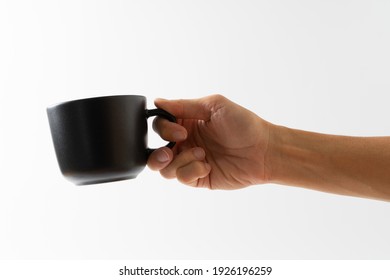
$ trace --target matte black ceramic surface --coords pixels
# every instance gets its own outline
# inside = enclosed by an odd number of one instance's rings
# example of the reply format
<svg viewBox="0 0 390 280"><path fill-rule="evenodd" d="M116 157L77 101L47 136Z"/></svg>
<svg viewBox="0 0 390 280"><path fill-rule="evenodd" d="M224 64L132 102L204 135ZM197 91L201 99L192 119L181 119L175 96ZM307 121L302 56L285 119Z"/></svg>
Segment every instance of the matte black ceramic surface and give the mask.
<svg viewBox="0 0 390 280"><path fill-rule="evenodd" d="M123 95L121 96L112 96L91 98L71 101L58 104L47 109L50 127L57 158L62 174L69 180L78 185L93 184L135 178L144 168L150 151L147 147L147 117L158 115L172 121L176 121L175 117L162 109L146 110L146 97L133 95ZM174 143L170 142L167 146L173 147Z"/></svg>

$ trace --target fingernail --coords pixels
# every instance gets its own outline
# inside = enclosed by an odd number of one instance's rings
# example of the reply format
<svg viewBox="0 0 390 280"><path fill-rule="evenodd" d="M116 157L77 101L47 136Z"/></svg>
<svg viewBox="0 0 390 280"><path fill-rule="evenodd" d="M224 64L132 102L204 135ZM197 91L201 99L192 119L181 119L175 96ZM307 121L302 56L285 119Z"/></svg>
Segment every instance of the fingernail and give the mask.
<svg viewBox="0 0 390 280"><path fill-rule="evenodd" d="M162 150L158 152L156 156L156 158L160 163L164 163L168 161L169 159L169 154L164 150Z"/></svg>
<svg viewBox="0 0 390 280"><path fill-rule="evenodd" d="M174 135L172 135L175 141L181 141L185 140L187 136L186 133L185 133L181 131L177 131L172 134Z"/></svg>
<svg viewBox="0 0 390 280"><path fill-rule="evenodd" d="M201 148L194 148L193 153L196 159L197 158L199 160L203 160L205 156L205 153L203 149Z"/></svg>

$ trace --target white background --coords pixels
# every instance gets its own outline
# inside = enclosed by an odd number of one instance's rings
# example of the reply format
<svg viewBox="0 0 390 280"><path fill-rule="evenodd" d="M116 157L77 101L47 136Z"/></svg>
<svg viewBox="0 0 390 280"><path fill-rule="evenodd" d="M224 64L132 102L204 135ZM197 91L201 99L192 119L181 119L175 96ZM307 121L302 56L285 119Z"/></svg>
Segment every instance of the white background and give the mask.
<svg viewBox="0 0 390 280"><path fill-rule="evenodd" d="M153 107L153 98L193 98L219 92L269 121L292 127L326 133L369 136L374 135L390 135L389 107L390 95L390 1L234 1L14 1L0 0L0 259L339 259L375 259L390 258L390 203L339 196L300 189L273 185L256 186L237 191L214 191L195 189L165 179L147 169L135 180L92 186L76 187L62 178L58 168L50 136L45 106L70 99L113 94L139 94L147 96L149 107ZM150 133L152 147L164 144L154 134Z"/></svg>

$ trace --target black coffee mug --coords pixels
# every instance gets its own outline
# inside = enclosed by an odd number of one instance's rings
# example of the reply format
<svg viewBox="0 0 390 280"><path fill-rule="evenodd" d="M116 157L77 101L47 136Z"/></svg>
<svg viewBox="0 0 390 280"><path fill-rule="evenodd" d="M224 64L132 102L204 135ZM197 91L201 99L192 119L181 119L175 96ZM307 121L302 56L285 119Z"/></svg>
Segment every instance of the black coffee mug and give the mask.
<svg viewBox="0 0 390 280"><path fill-rule="evenodd" d="M176 117L161 109L146 110L146 97L136 95L119 95L90 98L70 101L58 104L47 108L47 112L53 141L57 158L62 174L69 180L77 185L82 185L102 183L135 178L144 168L148 157L153 150L147 148L147 119L152 116L159 116L176 123ZM176 144L170 141L167 146L171 148Z"/></svg>

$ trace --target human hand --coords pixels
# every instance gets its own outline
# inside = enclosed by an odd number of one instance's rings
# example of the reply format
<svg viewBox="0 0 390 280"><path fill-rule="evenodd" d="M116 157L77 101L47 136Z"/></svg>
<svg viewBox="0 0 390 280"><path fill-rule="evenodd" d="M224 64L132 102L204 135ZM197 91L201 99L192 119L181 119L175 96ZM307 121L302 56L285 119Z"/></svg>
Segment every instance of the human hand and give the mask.
<svg viewBox="0 0 390 280"><path fill-rule="evenodd" d="M170 179L176 178L184 184L196 187L204 187L212 189L236 189L256 184L265 183L269 176L266 160L267 149L269 140L269 132L271 124L265 121L253 113L220 95L214 95L203 98L188 100L168 100L158 99L154 102L157 107L165 110L176 116L178 123L173 123L161 118L155 118L153 125L154 129L164 140L178 142L172 150L166 147L161 148L153 152L148 159L149 168L159 171L163 177Z"/></svg>

